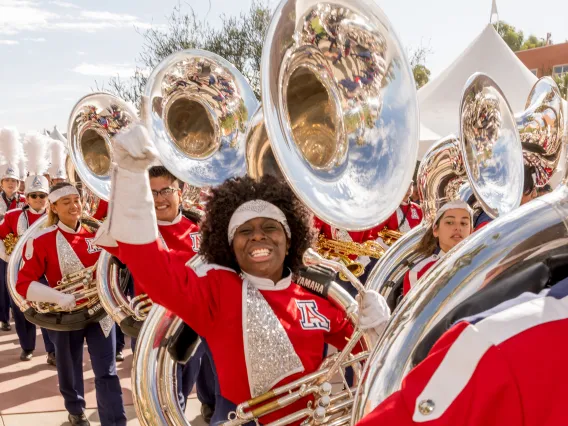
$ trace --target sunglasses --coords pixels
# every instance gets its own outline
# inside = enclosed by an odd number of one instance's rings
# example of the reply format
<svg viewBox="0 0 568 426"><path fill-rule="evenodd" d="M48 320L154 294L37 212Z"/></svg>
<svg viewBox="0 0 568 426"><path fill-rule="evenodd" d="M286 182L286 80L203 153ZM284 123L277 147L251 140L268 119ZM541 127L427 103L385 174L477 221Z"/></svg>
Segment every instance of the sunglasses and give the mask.
<svg viewBox="0 0 568 426"><path fill-rule="evenodd" d="M39 194L29 194L28 196L33 199L37 199L37 198L41 199L45 199L47 196L47 194L41 193Z"/></svg>

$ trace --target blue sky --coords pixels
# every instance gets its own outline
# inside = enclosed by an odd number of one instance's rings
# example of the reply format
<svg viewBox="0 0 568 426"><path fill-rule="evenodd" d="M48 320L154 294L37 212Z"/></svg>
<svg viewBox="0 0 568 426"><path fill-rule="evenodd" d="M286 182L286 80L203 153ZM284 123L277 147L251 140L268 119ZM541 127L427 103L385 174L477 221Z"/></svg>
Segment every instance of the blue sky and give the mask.
<svg viewBox="0 0 568 426"><path fill-rule="evenodd" d="M21 131L51 129L55 123L65 133L69 113L77 100L95 88L95 80L102 83L112 75L128 76L136 64L135 60L141 48L142 38L135 28L145 29L151 26L162 26L178 0L99 0L95 2L82 0L0 0L0 126L16 126ZM492 0L376 0L386 13L406 47L429 46L433 51L426 62L434 77L453 61L482 30L489 20ZM526 35L533 33L543 38L550 31L556 44L568 40L568 3L564 0L549 0L545 3L530 0L497 0L500 18L524 30ZM250 0L185 0L181 5L187 9L189 4L200 15L218 26L220 13L236 14L250 6ZM271 0L269 4L274 6L277 0Z"/></svg>

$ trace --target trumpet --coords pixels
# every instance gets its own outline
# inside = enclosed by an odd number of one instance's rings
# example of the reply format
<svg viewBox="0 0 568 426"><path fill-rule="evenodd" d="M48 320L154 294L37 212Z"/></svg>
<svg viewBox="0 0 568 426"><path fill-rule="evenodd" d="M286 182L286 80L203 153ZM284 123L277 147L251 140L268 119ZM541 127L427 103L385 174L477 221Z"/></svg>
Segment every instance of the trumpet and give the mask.
<svg viewBox="0 0 568 426"><path fill-rule="evenodd" d="M386 250L381 244L376 241L366 241L363 243L358 243L351 241L340 241L327 239L324 235L319 235L316 245L318 253L327 259L337 259L344 264L357 277L363 275L365 268L363 264L354 260L351 260L349 256L355 255L358 256L366 256L379 259L383 256ZM389 246L398 240L403 234L399 232L390 230L386 228L379 233L385 244ZM347 281L347 278L341 272L339 276L342 281Z"/></svg>

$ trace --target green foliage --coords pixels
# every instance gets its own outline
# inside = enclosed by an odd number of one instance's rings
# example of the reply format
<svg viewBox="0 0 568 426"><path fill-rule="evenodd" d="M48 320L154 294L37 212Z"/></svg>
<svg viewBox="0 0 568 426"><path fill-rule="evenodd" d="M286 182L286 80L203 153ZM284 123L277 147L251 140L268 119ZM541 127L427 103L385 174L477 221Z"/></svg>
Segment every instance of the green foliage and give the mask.
<svg viewBox="0 0 568 426"><path fill-rule="evenodd" d="M568 74L565 74L561 77L555 77L554 79L560 90L561 95L564 99L568 100Z"/></svg>
<svg viewBox="0 0 568 426"><path fill-rule="evenodd" d="M510 48L514 52L531 49L544 46L546 45L546 41L531 34L526 40L523 31L519 30L515 27L503 21L499 21L498 23L493 24L498 33Z"/></svg>
<svg viewBox="0 0 568 426"><path fill-rule="evenodd" d="M270 21L271 12L267 4L254 0L248 11L241 13L239 17L221 15L221 24L218 29L210 26L207 21L199 19L192 10L185 12L180 6L176 6L169 17L166 28L154 28L147 30L142 33L144 41L142 51L137 60L138 65L134 76L127 80L123 80L118 77L109 78L107 90L126 100L138 105L145 88L149 72L153 69L165 58L171 54L184 49L204 49L215 53L231 62L247 79L251 85L256 95L260 100L260 63L264 36Z"/></svg>
<svg viewBox="0 0 568 426"><path fill-rule="evenodd" d="M428 83L431 73L429 69L425 65L426 60L427 56L431 53L431 49L428 47L421 46L410 53L409 57L411 66L416 84L416 88L418 89Z"/></svg>

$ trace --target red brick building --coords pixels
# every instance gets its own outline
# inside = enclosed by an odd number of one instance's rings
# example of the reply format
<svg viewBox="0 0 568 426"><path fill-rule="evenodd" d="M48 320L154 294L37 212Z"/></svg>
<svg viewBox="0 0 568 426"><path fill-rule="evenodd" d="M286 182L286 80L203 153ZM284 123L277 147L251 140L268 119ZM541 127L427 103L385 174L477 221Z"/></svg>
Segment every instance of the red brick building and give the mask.
<svg viewBox="0 0 568 426"><path fill-rule="evenodd" d="M564 74L568 74L568 41L566 43L551 45L533 49L515 52L518 58L539 78L546 75L561 76Z"/></svg>

